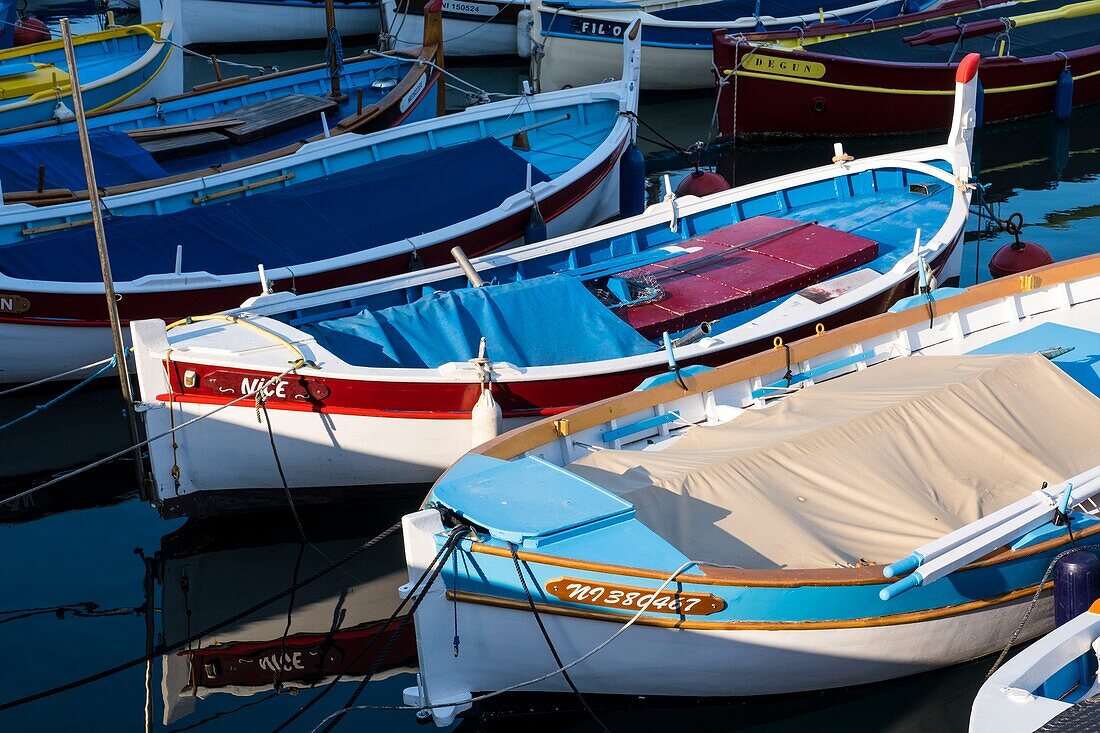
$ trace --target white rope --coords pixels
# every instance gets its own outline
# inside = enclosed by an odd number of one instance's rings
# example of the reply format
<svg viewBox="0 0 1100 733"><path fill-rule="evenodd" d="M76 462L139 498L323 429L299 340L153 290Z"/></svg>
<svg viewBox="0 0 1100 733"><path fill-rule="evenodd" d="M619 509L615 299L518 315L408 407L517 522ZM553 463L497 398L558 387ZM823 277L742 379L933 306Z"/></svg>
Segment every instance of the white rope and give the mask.
<svg viewBox="0 0 1100 733"><path fill-rule="evenodd" d="M431 60L420 59L416 63L422 65L426 65L438 71L445 76L450 78L467 86L467 89L455 88L459 91L466 93L475 93L486 98L490 98L495 97L503 99L519 97L524 95L489 92L471 83L440 66ZM409 57L393 55L380 51L369 51L369 53L380 57L398 61L409 61Z"/></svg>
<svg viewBox="0 0 1100 733"><path fill-rule="evenodd" d="M20 391L82 372L89 369L102 366L110 362L113 357L109 357L104 359L57 374L46 377L39 380L0 391L0 397L15 393Z"/></svg>
<svg viewBox="0 0 1100 733"><path fill-rule="evenodd" d="M70 478L96 468L185 428L259 393L276 383L288 374L294 371L298 368L296 364L280 374L270 378L251 391L240 396L220 406L209 412L190 419L168 430L84 466L65 473L46 482L38 485L20 493L0 500L0 505L11 503Z"/></svg>
<svg viewBox="0 0 1100 733"><path fill-rule="evenodd" d="M276 66L261 66L228 60L218 58L217 65L226 65L258 70L263 74L272 73L277 73L280 69ZM171 46L179 49L184 53L207 61L213 63L212 57L194 51L169 39L163 39L163 42Z"/></svg>

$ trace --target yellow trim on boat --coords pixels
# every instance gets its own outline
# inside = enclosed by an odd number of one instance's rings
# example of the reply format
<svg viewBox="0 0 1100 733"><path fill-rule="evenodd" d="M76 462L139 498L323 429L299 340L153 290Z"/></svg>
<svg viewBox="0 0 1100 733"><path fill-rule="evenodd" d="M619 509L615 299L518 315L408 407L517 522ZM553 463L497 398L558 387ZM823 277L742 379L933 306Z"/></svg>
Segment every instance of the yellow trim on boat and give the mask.
<svg viewBox="0 0 1100 733"><path fill-rule="evenodd" d="M131 90L115 99L89 110L89 113L102 111L108 109L117 105L129 98L149 85L160 73L165 67L175 50L172 46L169 46L168 51L161 63L154 72L139 85L135 87Z"/></svg>
<svg viewBox="0 0 1100 733"><path fill-rule="evenodd" d="M74 45L80 45L129 36L143 34L148 35L158 42L164 40L160 35L163 22L157 22L144 25L121 26L86 34L75 35L73 39ZM45 51L63 48L63 43L59 38L46 41L0 50L0 62Z"/></svg>
<svg viewBox="0 0 1100 733"><path fill-rule="evenodd" d="M831 82L805 78L768 74L742 70L737 71L726 69L722 75L729 76L733 75L802 84L820 87L875 93L915 96L954 96L954 90L932 90L887 88ZM1028 84L984 89L984 94L994 94L1024 91L1054 86L1057 80L1053 80ZM1100 69L1073 77L1074 82L1100 75Z"/></svg>

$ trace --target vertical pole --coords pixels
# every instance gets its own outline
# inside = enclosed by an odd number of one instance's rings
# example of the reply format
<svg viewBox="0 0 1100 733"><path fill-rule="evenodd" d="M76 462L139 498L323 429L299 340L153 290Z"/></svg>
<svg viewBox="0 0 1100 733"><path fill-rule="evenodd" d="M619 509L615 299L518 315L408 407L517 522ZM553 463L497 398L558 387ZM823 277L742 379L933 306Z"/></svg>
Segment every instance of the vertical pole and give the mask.
<svg viewBox="0 0 1100 733"><path fill-rule="evenodd" d="M68 18L62 18L60 24L69 76L73 105L86 177L88 194L94 231L100 262L121 390L127 413L131 442L134 447L135 461L141 493L144 497L144 485L140 450L136 447L139 440L128 369L127 355L123 341L108 253L98 190L95 175L70 24Z"/></svg>
<svg viewBox="0 0 1100 733"><path fill-rule="evenodd" d="M334 34L336 26L334 0L325 0L326 22L326 31L331 90L329 95L334 99L339 99L343 97L340 87L338 52L334 42Z"/></svg>

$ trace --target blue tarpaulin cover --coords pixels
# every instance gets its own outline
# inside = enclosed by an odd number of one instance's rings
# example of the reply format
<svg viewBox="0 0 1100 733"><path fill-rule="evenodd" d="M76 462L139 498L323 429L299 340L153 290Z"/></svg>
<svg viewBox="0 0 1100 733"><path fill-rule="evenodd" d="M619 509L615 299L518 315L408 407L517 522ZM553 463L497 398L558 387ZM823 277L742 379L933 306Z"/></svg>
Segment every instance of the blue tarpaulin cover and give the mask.
<svg viewBox="0 0 1100 733"><path fill-rule="evenodd" d="M262 263L268 270L326 259L401 240L457 223L495 208L526 185L526 161L499 141L489 138L430 151L394 157L337 174L287 187L162 215L111 217L104 222L115 281L130 281L146 275L174 272L176 245L183 245L182 271L227 274L250 272ZM35 280L85 282L101 280L93 228L82 227L0 246L0 271L11 277ZM533 184L550 179L535 167L532 174Z"/></svg>
<svg viewBox="0 0 1100 733"><path fill-rule="evenodd" d="M44 188L82 190L87 188L79 140L76 135L66 135L33 141L0 145L0 184L5 192L37 190L39 165L45 165ZM163 177L166 173L151 155L125 133L106 130L91 132L89 136L98 187L106 187Z"/></svg>
<svg viewBox="0 0 1100 733"><path fill-rule="evenodd" d="M374 367L434 368L447 362L464 362L478 356L480 338L486 337L488 359L508 362L520 367L578 363L654 352L655 346L605 307L579 280L567 275L552 275L519 282L435 293L412 303L299 326L327 349L352 365Z"/></svg>

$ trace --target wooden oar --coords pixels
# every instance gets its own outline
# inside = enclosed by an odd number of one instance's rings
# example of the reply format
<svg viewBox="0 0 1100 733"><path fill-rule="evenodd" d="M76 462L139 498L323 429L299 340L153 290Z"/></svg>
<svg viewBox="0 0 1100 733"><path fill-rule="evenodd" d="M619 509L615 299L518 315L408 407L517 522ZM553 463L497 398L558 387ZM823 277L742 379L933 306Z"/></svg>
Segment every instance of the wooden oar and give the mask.
<svg viewBox="0 0 1100 733"><path fill-rule="evenodd" d="M911 46L936 45L952 42L961 39L976 37L1004 31L1019 27L1088 16L1100 13L1100 0L1088 0L1058 8L1019 15L1014 17L990 19L956 26L950 26L929 30L903 38L903 42Z"/></svg>
<svg viewBox="0 0 1100 733"><path fill-rule="evenodd" d="M1095 466L1052 490L1038 491L1021 500L921 547L904 559L884 568L884 576L891 577L913 570L910 574L879 592L881 600L888 600L910 589L933 582L963 567L967 564L1049 522L1055 505L1065 511L1100 492L1100 466Z"/></svg>

